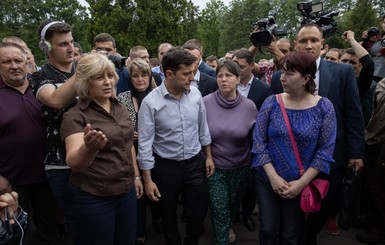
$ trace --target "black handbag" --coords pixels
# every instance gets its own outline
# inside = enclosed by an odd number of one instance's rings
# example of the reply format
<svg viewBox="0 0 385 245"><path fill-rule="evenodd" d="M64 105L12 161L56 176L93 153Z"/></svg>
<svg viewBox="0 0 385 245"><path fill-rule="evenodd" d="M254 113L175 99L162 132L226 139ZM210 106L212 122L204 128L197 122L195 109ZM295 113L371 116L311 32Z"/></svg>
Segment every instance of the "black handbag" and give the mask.
<svg viewBox="0 0 385 245"><path fill-rule="evenodd" d="M338 217L339 224L342 229L349 229L354 223L359 213L360 203L361 182L362 182L360 173L356 172L354 168L349 168L346 173L343 179L342 184L340 196L340 204L339 219Z"/></svg>

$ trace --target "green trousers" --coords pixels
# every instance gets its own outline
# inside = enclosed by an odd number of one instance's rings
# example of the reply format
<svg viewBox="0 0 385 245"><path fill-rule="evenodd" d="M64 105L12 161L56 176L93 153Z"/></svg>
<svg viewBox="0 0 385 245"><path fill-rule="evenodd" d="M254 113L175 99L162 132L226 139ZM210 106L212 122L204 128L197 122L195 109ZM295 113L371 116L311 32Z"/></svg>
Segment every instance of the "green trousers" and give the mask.
<svg viewBox="0 0 385 245"><path fill-rule="evenodd" d="M239 168L230 170L216 169L214 174L208 178L209 196L209 200L211 216L211 220L215 236L215 245L227 245L228 241L229 231L233 224L234 217L237 209L240 203L245 189L248 182L248 178L251 170L249 166Z"/></svg>

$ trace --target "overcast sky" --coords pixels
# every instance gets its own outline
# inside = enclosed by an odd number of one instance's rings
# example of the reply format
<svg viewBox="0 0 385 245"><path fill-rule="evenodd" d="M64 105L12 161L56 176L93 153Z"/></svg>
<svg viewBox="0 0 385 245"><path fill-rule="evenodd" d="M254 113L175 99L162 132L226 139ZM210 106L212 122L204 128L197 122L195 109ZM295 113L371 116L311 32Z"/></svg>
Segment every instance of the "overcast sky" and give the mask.
<svg viewBox="0 0 385 245"><path fill-rule="evenodd" d="M205 8L207 2L209 2L209 0L192 0L192 1L195 5L199 6L199 8L201 11L204 7ZM80 4L84 5L82 6L87 6L88 8L88 3L84 0L78 0ZM230 0L222 0L226 6L227 5L228 5Z"/></svg>

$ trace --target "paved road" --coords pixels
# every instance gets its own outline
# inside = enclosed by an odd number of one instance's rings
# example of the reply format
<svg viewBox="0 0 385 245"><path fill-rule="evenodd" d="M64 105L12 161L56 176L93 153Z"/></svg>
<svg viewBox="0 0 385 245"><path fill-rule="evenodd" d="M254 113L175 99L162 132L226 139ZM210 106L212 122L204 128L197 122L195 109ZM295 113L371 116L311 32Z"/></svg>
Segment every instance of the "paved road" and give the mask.
<svg viewBox="0 0 385 245"><path fill-rule="evenodd" d="M360 230L354 229L346 231L341 231L339 236L331 236L327 234L326 229L321 233L318 239L318 245L363 245L363 243L359 242L355 239L355 234ZM244 225L240 222L234 224L234 229L236 236L236 241L231 245L255 245L259 244L258 234L257 230L252 232L246 229ZM208 216L205 221L205 231L204 235L200 238L200 245L209 245L214 244L213 232L210 221ZM148 232L148 239L145 245L156 245L163 244L163 236L155 232L150 225ZM180 232L184 234L185 232L185 226L182 224L180 224ZM258 215L253 216L254 221L258 221Z"/></svg>
<svg viewBox="0 0 385 245"><path fill-rule="evenodd" d="M327 234L326 229L319 235L318 242L319 245L364 245L355 239L355 235L359 230L357 229L351 229L347 231L342 230L338 236L331 236ZM234 224L234 230L236 234L236 241L231 245L258 245L259 243L258 235L257 231L252 232L247 230L241 222ZM213 236L213 232L210 221L208 216L205 221L205 232L200 240L200 245L210 245L214 244ZM164 245L163 238L162 234L156 233L149 222L147 241L145 245ZM23 245L41 245L38 239L34 228L32 228L33 231L31 236L27 237L24 241ZM180 223L179 227L182 235L185 234L185 225ZM64 245L73 245L69 238L65 238ZM258 219L258 214L252 217L256 222Z"/></svg>

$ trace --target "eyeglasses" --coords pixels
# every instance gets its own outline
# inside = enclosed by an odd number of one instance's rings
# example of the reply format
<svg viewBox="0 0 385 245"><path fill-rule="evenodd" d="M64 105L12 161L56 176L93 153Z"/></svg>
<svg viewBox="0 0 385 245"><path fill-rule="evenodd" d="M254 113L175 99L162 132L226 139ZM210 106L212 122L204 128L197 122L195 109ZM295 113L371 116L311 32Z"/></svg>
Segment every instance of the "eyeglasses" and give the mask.
<svg viewBox="0 0 385 245"><path fill-rule="evenodd" d="M357 65L357 62L355 60L345 59L343 59L339 60L343 63L348 63L352 65Z"/></svg>

